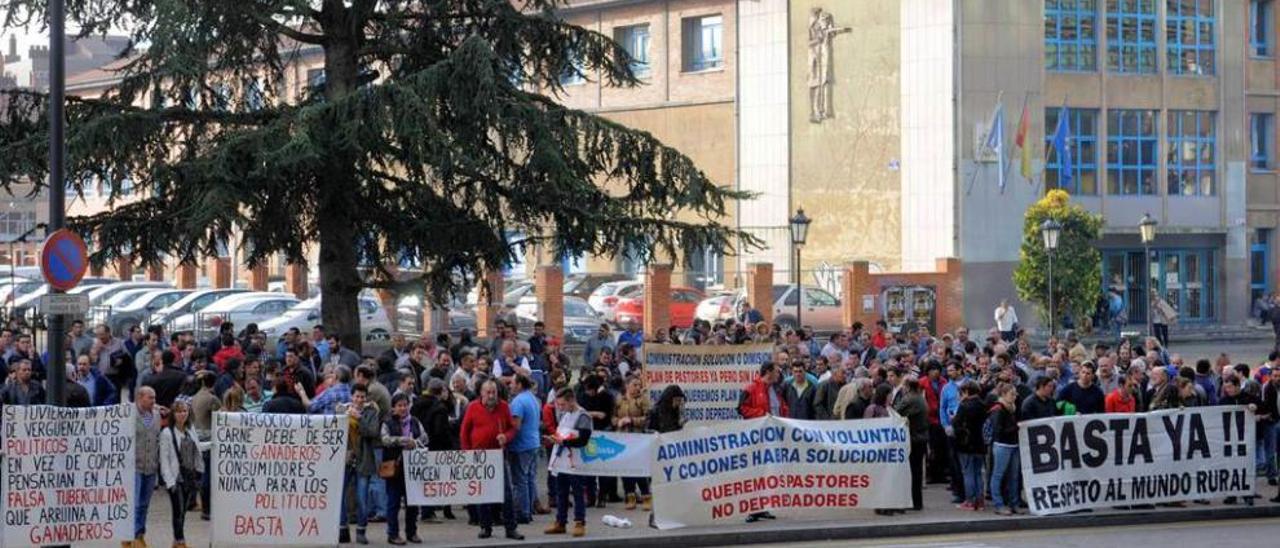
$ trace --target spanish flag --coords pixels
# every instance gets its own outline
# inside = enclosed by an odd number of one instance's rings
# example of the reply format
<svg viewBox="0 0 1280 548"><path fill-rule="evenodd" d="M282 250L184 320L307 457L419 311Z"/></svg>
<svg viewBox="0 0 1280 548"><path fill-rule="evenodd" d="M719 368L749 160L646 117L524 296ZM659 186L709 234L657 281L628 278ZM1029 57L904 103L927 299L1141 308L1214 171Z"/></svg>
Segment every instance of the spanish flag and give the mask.
<svg viewBox="0 0 1280 548"><path fill-rule="evenodd" d="M1031 149L1028 139L1028 135L1030 130L1030 115L1029 106L1024 100L1024 105L1020 119L1015 140L1015 144L1020 150L1021 158L1020 173L1026 179L1030 180L1032 176Z"/></svg>

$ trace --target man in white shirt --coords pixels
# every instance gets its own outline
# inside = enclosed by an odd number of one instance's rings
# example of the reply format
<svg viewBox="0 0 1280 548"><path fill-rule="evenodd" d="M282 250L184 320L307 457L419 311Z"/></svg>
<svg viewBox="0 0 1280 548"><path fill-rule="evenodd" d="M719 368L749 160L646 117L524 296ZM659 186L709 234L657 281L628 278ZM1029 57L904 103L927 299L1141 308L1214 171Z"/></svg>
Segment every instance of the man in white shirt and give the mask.
<svg viewBox="0 0 1280 548"><path fill-rule="evenodd" d="M1018 318L1016 312L1012 306L1008 304L1007 299L1002 299L999 306L994 310L994 321L1003 341L1012 342L1016 338L1015 328L1018 322Z"/></svg>

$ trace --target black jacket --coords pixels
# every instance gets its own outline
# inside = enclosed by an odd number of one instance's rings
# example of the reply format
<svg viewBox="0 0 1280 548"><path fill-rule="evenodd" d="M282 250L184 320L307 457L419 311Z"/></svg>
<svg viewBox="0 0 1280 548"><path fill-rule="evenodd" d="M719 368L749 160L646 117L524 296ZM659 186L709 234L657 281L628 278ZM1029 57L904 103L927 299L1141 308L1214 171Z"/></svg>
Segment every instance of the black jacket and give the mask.
<svg viewBox="0 0 1280 548"><path fill-rule="evenodd" d="M1018 445L1018 423L1017 418L1014 413L1009 410L1002 404L997 403L989 412L995 414L995 432L994 441L1006 445Z"/></svg>
<svg viewBox="0 0 1280 548"><path fill-rule="evenodd" d="M166 407L170 407L181 393L187 378L186 374L180 369L171 366L163 368L160 372L152 374L143 384L154 389L156 396L156 404Z"/></svg>
<svg viewBox="0 0 1280 548"><path fill-rule="evenodd" d="M457 450L457 444L448 420L451 410L449 404L433 396L426 396L417 400L410 409L410 414L421 423L428 433L428 449L433 451Z"/></svg>
<svg viewBox="0 0 1280 548"><path fill-rule="evenodd" d="M986 448L982 435L982 431L987 415L987 409L980 398L970 398L962 401L951 422L955 435L955 445L958 452L970 454L986 454Z"/></svg>
<svg viewBox="0 0 1280 548"><path fill-rule="evenodd" d="M262 406L262 413L296 414L303 415L308 413L306 406L305 407L299 398L291 394L276 394Z"/></svg>

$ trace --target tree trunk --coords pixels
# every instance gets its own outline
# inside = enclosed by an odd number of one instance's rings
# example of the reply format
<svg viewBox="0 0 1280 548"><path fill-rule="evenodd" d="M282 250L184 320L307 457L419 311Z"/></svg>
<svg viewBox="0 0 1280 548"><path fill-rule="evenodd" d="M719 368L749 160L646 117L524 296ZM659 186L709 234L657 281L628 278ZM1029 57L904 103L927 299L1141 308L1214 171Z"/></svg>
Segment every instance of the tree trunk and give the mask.
<svg viewBox="0 0 1280 548"><path fill-rule="evenodd" d="M327 332L337 334L341 339L343 346L360 353L362 340L358 302L361 283L354 241L356 226L351 210L351 204L357 199L354 152L333 146L328 168L318 175L318 193L317 226L319 234L319 269L322 303L322 316ZM341 24L336 24L335 34L325 48L325 96L330 102L355 91L358 75L355 42Z"/></svg>

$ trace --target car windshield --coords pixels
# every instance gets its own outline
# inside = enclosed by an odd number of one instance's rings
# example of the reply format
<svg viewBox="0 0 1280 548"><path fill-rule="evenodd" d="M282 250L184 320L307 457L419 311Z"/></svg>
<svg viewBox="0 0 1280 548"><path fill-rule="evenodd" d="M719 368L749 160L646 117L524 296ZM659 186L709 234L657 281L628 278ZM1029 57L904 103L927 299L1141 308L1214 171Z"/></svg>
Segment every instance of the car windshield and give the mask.
<svg viewBox="0 0 1280 548"><path fill-rule="evenodd" d="M582 285L587 279L585 276L572 276L565 280L562 286L562 291L567 293L572 292Z"/></svg>
<svg viewBox="0 0 1280 548"><path fill-rule="evenodd" d="M284 313L290 316L306 314L319 309L319 298L314 298L302 301L291 307Z"/></svg>
<svg viewBox="0 0 1280 548"><path fill-rule="evenodd" d="M772 292L772 301L775 303L780 300L785 293L791 288L787 285L774 285ZM760 306L754 302L753 305Z"/></svg>

